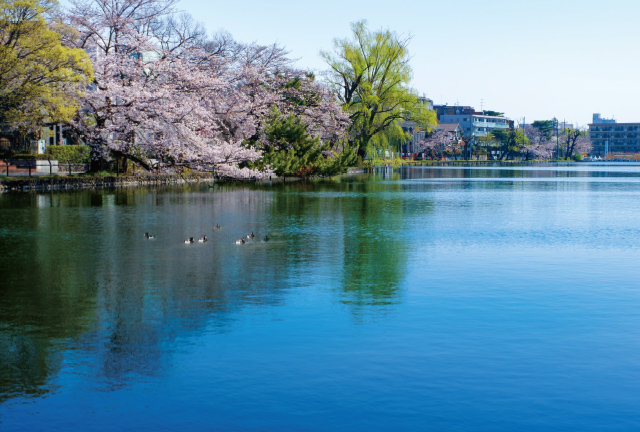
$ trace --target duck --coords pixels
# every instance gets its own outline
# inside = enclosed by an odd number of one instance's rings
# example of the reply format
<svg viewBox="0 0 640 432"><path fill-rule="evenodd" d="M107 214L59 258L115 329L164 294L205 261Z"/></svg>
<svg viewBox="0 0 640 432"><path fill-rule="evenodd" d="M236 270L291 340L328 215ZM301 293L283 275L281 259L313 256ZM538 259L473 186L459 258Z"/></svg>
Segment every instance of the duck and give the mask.
<svg viewBox="0 0 640 432"><path fill-rule="evenodd" d="M153 235L151 235L147 232L145 232L145 238L149 240L154 239L155 239L155 236Z"/></svg>
<svg viewBox="0 0 640 432"><path fill-rule="evenodd" d="M215 227L214 228L215 230L219 230L221 229L220 225L216 223Z"/></svg>
<svg viewBox="0 0 640 432"><path fill-rule="evenodd" d="M208 239L206 235L202 235L204 236L200 238L198 240L199 243L204 243L209 240Z"/></svg>
<svg viewBox="0 0 640 432"><path fill-rule="evenodd" d="M247 237L247 239L252 239L255 237L255 233L254 235L253 231L245 237Z"/></svg>
<svg viewBox="0 0 640 432"><path fill-rule="evenodd" d="M183 242L186 244L190 244L194 243L194 238L192 237L190 237Z"/></svg>
<svg viewBox="0 0 640 432"><path fill-rule="evenodd" d="M235 244L240 245L245 244L245 242L244 238L240 238L242 239L236 240Z"/></svg>
<svg viewBox="0 0 640 432"><path fill-rule="evenodd" d="M268 242L270 239L271 238L267 235L265 235L263 239L264 242Z"/></svg>

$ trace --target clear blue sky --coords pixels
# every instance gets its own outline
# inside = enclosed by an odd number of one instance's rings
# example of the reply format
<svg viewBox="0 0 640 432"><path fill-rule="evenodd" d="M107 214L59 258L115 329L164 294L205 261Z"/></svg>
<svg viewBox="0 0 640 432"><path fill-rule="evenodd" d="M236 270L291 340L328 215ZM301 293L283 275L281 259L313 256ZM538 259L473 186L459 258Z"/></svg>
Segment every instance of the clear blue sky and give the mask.
<svg viewBox="0 0 640 432"><path fill-rule="evenodd" d="M479 109L483 99L485 108L505 112L510 118L532 120L556 117L585 126L595 111L622 121L640 121L640 0L509 0L407 1L403 2L346 0L329 0L318 2L279 0L266 1L248 0L238 2L215 0L182 0L178 7L195 16L211 32L226 30L240 41L266 44L276 42L286 47L302 66L318 71L327 69L319 55L321 49L331 49L333 38L350 36L350 22L366 19L372 29L386 28L413 36L410 45L414 75L412 87L439 103L472 105Z"/></svg>

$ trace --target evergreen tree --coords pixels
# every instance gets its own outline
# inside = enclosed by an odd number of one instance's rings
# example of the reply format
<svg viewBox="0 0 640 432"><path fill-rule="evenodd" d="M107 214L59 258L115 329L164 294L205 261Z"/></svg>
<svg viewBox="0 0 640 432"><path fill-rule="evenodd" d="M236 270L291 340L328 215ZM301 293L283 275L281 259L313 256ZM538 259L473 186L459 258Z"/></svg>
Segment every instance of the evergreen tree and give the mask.
<svg viewBox="0 0 640 432"><path fill-rule="evenodd" d="M292 113L285 116L274 107L265 125L265 135L263 139L253 145L263 150L263 157L253 166L260 169L269 168L279 176L285 177L289 176L306 177L313 175L327 175L336 174L344 170L349 162L347 153L327 156L329 146L321 141L320 136L312 136L309 130L309 125Z"/></svg>

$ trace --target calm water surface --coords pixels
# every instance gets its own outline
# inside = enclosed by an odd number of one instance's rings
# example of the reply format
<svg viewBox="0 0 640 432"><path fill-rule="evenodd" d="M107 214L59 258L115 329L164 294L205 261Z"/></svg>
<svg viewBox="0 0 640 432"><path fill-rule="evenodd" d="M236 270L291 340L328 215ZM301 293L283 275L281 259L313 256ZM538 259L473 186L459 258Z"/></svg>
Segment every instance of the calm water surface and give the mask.
<svg viewBox="0 0 640 432"><path fill-rule="evenodd" d="M586 165L500 168L414 168L319 183L256 187L225 186L43 194L6 194L0 196L0 431L49 430L366 430L522 430L640 431L640 165ZM210 242L185 246L183 239L207 233ZM233 241L252 230L258 237L244 246L236 246ZM143 239L145 230L158 236L153 242ZM259 241L268 231L271 241Z"/></svg>

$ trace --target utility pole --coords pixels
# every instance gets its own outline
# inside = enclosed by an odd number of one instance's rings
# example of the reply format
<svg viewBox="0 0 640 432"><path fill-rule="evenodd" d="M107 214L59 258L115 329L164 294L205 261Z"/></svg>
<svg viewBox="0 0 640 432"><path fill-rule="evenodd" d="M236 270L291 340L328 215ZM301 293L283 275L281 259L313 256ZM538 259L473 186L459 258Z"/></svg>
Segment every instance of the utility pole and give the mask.
<svg viewBox="0 0 640 432"><path fill-rule="evenodd" d="M523 116L523 148L523 150L525 146L526 132L526 117Z"/></svg>
<svg viewBox="0 0 640 432"><path fill-rule="evenodd" d="M556 159L559 160L560 160L560 139L558 135L558 119L554 117L553 120L554 124L555 122L556 130Z"/></svg>

